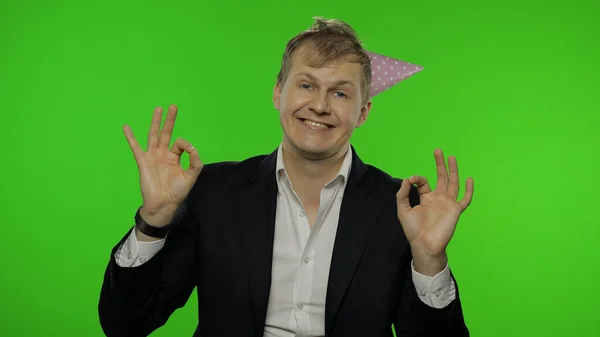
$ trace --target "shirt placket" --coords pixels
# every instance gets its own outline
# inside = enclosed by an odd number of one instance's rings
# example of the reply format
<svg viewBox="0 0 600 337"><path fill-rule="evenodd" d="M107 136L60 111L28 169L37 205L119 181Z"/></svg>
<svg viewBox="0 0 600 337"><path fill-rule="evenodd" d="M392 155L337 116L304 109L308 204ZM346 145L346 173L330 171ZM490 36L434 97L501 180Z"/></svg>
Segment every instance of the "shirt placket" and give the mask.
<svg viewBox="0 0 600 337"><path fill-rule="evenodd" d="M294 291L294 300L296 304L293 312L297 322L296 336L300 337L311 336L311 325L310 318L311 306L310 301L314 278L313 264L311 263L315 253L314 248L314 232L310 231L308 219L300 203L298 201L298 224L301 241L304 245L298 250L302 253L299 257L297 267L297 278Z"/></svg>
<svg viewBox="0 0 600 337"><path fill-rule="evenodd" d="M316 249L317 237L323 223L327 215L326 210L330 208L333 201L333 196L339 187L334 181L330 182L321 192L321 204L318 211L315 222L311 230L307 215L300 200L295 192L290 181L286 179L288 191L294 196L294 202L292 208L292 216L295 221L295 229L297 236L297 252L301 252L298 259L296 278L293 293L293 300L295 304L291 317L290 328L296 331L296 336L301 337L310 337L312 334L311 310L315 309L311 304L312 291L315 285L315 274L314 261L316 257Z"/></svg>

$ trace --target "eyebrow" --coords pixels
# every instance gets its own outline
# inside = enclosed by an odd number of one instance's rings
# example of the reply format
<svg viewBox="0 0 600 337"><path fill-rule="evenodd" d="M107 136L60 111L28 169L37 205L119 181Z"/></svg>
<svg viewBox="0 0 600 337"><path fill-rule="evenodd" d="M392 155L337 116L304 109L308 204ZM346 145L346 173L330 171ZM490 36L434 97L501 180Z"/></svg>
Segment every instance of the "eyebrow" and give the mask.
<svg viewBox="0 0 600 337"><path fill-rule="evenodd" d="M353 82L346 80L338 80L333 83L335 87L336 86L340 86L348 84L349 85L353 87L355 87ZM314 82L317 82L317 79L315 77L308 73L304 72L297 73L295 77L299 77L303 76L308 78L309 79Z"/></svg>

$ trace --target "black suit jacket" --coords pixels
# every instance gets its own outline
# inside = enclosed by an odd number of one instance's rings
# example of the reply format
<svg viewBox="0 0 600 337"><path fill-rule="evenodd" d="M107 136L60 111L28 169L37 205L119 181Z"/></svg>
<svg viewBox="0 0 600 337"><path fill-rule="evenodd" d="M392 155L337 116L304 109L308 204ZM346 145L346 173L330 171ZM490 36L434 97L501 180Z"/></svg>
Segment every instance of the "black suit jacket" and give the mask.
<svg viewBox="0 0 600 337"><path fill-rule="evenodd" d="M137 268L122 268L116 264L114 254L127 235L113 248L105 274L99 302L99 315L102 328L107 336L146 336L165 323L174 310L184 306L195 286L198 294L198 325L194 336L215 337L258 337L263 335L270 288L277 190L275 170L277 151L271 154L251 158L241 162L225 162L206 165L184 204L179 210L164 247L157 255ZM391 324L395 326L397 336L468 336L457 289L456 299L444 309L430 308L419 299L412 281L410 248L397 217L396 194L402 182L371 166L363 163L354 151L351 171L342 204L331 264L326 299L325 330L328 337L348 337L353 336L392 337ZM413 188L410 199L413 206L419 203L417 191Z"/></svg>

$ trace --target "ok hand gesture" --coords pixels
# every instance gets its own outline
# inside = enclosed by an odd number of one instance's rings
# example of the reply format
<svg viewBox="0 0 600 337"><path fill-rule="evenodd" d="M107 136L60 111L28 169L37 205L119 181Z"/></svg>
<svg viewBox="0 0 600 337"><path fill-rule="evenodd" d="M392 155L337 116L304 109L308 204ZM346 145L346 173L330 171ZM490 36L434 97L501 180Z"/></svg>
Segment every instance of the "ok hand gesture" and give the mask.
<svg viewBox="0 0 600 337"><path fill-rule="evenodd" d="M416 176L403 180L401 187L397 195L397 204L398 216L413 253L415 269L421 269L427 274L435 274L444 268L446 261L446 248L455 230L460 215L469 205L472 199L474 187L472 178L467 179L465 196L458 202L459 180L457 162L455 157L450 157L448 161L449 165L449 176L443 153L439 148L434 154L437 170L438 182L433 192L426 178L421 176ZM416 184L420 197L420 204L412 208L409 202L409 192L412 184Z"/></svg>
<svg viewBox="0 0 600 337"><path fill-rule="evenodd" d="M143 150L136 140L130 127L125 124L124 133L132 150L139 170L141 190L143 199L143 205L140 213L144 220L154 226L160 227L169 224L178 208L186 198L199 175L203 167L197 151L189 142L181 138L177 139L169 150L169 147L177 113L177 107L172 104L169 108L164 126L160 128L163 113L163 109L159 107L155 109L148 137L147 151ZM190 167L185 171L180 163L182 152L187 152L190 156Z"/></svg>

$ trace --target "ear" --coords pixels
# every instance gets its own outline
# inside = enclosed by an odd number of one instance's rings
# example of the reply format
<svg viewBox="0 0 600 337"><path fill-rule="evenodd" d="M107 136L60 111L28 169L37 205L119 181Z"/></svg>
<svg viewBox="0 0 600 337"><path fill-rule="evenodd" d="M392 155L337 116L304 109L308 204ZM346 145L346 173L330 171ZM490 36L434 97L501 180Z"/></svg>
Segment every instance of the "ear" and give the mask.
<svg viewBox="0 0 600 337"><path fill-rule="evenodd" d="M280 109L280 104L281 88L279 83L276 83L273 90L273 103L276 110L279 111Z"/></svg>
<svg viewBox="0 0 600 337"><path fill-rule="evenodd" d="M361 109L358 121L356 126L357 128L361 126L365 123L367 119L372 106L372 102L370 99Z"/></svg>

